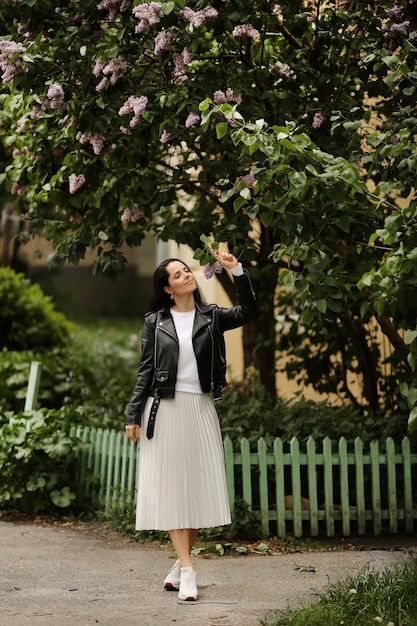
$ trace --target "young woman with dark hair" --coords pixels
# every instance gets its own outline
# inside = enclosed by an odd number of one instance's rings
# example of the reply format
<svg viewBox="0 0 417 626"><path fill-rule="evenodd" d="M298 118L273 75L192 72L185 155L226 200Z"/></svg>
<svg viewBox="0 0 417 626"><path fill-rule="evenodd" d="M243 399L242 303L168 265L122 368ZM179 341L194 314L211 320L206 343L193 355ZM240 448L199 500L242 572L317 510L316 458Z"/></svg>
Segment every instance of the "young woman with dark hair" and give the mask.
<svg viewBox="0 0 417 626"><path fill-rule="evenodd" d="M142 430L147 436L141 438L136 525L137 530L164 530L168 531L178 558L164 582L164 587L169 590L178 590L180 600L197 600L197 576L191 561L191 551L199 529L227 525L231 520L226 484L222 438L214 401L221 398L221 390L226 383L226 366L224 332L243 325L254 317L256 308L255 297L248 274L233 254L216 252L216 260L233 275L240 305L228 308L205 304L202 298L193 274L187 265L178 259L168 259L160 264L154 274L154 289L142 333L142 356L136 383L127 412L125 429L128 437L136 443Z"/></svg>

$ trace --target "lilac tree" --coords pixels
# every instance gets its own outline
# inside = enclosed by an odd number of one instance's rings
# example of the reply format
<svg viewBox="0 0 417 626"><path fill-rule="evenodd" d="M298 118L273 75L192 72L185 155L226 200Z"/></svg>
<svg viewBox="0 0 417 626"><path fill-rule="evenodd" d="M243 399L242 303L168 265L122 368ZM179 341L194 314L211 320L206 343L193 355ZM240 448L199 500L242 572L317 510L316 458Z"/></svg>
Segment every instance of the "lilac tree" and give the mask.
<svg viewBox="0 0 417 626"><path fill-rule="evenodd" d="M123 243L138 246L148 233L190 244L205 263L199 235L208 234L217 241L227 241L251 264L259 297L258 322L245 328L246 365L254 358L267 388L275 391L276 287L278 280L292 290L291 306L300 316L322 360L303 358L304 371L321 390L336 389L369 411L378 412L391 394L381 384L378 347L366 328L370 318L379 320L400 355L402 381L411 381L409 349L397 332L413 309L394 314L389 293L382 304L386 263L398 250L394 240L377 245L394 224L388 219L401 213L397 198L409 196L414 186L413 156L415 55L412 3L366 2L244 2L239 0L144 2L126 0L0 1L1 124L4 167L1 181L16 201L17 211L54 243L56 264L79 261L89 245L98 251L91 271L113 276L124 270ZM354 370L363 380L363 397L353 397L346 372ZM300 356L301 346L285 345ZM225 275L217 274L228 290ZM414 220L412 201L408 220ZM402 272L407 289L412 284Z"/></svg>

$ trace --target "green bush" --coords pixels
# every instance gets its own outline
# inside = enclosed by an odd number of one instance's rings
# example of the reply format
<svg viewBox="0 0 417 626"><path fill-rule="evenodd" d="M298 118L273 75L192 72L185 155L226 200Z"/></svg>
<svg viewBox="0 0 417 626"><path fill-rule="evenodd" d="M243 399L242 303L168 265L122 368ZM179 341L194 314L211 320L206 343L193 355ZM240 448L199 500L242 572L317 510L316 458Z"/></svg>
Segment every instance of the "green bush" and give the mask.
<svg viewBox="0 0 417 626"><path fill-rule="evenodd" d="M10 350L33 350L41 352L45 352L54 347L65 345L68 341L71 329L71 324L62 313L56 311L50 299L45 295L37 284L33 284L21 274L15 273L11 268L3 267L0 271L0 347L4 347Z"/></svg>
<svg viewBox="0 0 417 626"><path fill-rule="evenodd" d="M384 440L388 437L393 437L398 444L404 436L409 436L413 442L417 441L416 434L407 433L407 415L385 416L365 415L350 405L345 404L336 406L325 400L319 402L307 399L302 396L296 396L290 400L272 397L261 384L255 368L248 368L245 380L241 383L229 384L223 392L223 400L217 404L223 435L231 438L236 452L243 437L249 440L251 447L255 447L259 438L263 437L268 445L272 444L274 439L278 437L287 442L296 437L301 443L311 437L319 441L326 436L336 442L343 436L349 443L359 436L365 444L374 439Z"/></svg>
<svg viewBox="0 0 417 626"><path fill-rule="evenodd" d="M77 454L85 445L77 438L69 435L69 431L62 427L60 412L42 410L29 413L21 413L14 416L0 428L0 466L1 470L0 491L0 508L11 509L26 513L53 513L64 510L79 511L84 508L84 497L78 493L77 474Z"/></svg>
<svg viewBox="0 0 417 626"><path fill-rule="evenodd" d="M41 384L39 390L38 405L44 408L53 409L68 408L66 415L70 425L79 424L97 427L119 429L123 427L125 408L133 389L138 365L138 352L136 343L130 345L128 336L111 328L104 329L101 327L93 329L74 325L74 329L66 346L55 348L43 353L31 351L11 351L4 349L0 353L0 412L19 412L23 410L31 361L42 362Z"/></svg>

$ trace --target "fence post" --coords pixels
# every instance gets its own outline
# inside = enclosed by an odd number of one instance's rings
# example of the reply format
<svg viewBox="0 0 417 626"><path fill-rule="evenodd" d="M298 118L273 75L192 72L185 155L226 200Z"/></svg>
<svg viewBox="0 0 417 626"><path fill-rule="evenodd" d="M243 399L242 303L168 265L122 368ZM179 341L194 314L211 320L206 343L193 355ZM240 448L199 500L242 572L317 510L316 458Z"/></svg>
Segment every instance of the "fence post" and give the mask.
<svg viewBox="0 0 417 626"><path fill-rule="evenodd" d="M379 442L376 439L370 442L371 479L372 491L372 510L374 534L376 536L381 534L382 525L381 504L380 468Z"/></svg>
<svg viewBox="0 0 417 626"><path fill-rule="evenodd" d="M231 440L228 436L224 440L224 451L225 459L226 479L228 496L230 508L232 514L234 513L235 497L236 499L235 490L234 467L234 462L233 445Z"/></svg>
<svg viewBox="0 0 417 626"><path fill-rule="evenodd" d="M41 377L42 363L37 361L32 361L30 368L28 383L24 408L24 411L28 411L35 410L36 408L37 401L40 382Z"/></svg>
<svg viewBox="0 0 417 626"><path fill-rule="evenodd" d="M349 487L348 458L346 438L341 437L338 444L339 454L339 469L340 491L340 499L342 522L342 527L344 536L350 536L350 510Z"/></svg>
<svg viewBox="0 0 417 626"><path fill-rule="evenodd" d="M361 439L357 437L354 444L355 450L356 489L356 502L357 512L358 534L361 535L365 535L366 531L366 507L364 485L364 470L363 447L363 443Z"/></svg>
<svg viewBox="0 0 417 626"><path fill-rule="evenodd" d="M268 486L268 477L267 454L267 447L264 439L260 438L258 441L258 452L259 474L260 509L261 517L261 524L262 530L265 536L269 536L269 509Z"/></svg>
<svg viewBox="0 0 417 626"><path fill-rule="evenodd" d="M318 513L317 479L316 454L316 447L315 440L310 436L307 442L307 456L308 478L308 487L309 509L310 530L311 536L319 536Z"/></svg>
<svg viewBox="0 0 417 626"><path fill-rule="evenodd" d="M334 536L334 503L333 480L332 446L332 443L329 437L325 437L323 441L323 460L324 482L325 513L327 536L332 537Z"/></svg>
<svg viewBox="0 0 417 626"><path fill-rule="evenodd" d="M285 486L285 473L284 462L283 443L280 438L276 438L274 442L275 477L276 510L277 522L277 533L279 537L285 537L286 535Z"/></svg>

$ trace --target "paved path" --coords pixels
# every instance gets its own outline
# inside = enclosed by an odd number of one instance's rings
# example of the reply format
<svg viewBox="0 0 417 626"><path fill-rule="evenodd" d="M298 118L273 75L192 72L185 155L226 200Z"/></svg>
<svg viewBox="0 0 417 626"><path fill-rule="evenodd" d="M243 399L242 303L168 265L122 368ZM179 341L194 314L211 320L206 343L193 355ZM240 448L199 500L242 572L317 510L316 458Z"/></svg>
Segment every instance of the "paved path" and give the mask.
<svg viewBox="0 0 417 626"><path fill-rule="evenodd" d="M380 569L411 557L409 549L295 553L287 554L195 558L200 594L197 603L179 602L176 592L163 591L162 581L173 563L169 547L156 544L139 544L61 526L55 527L0 521L0 626L89 626L95 624L103 626L173 626L259 626L261 621L279 611L313 598L331 583L357 573L364 568Z"/></svg>

